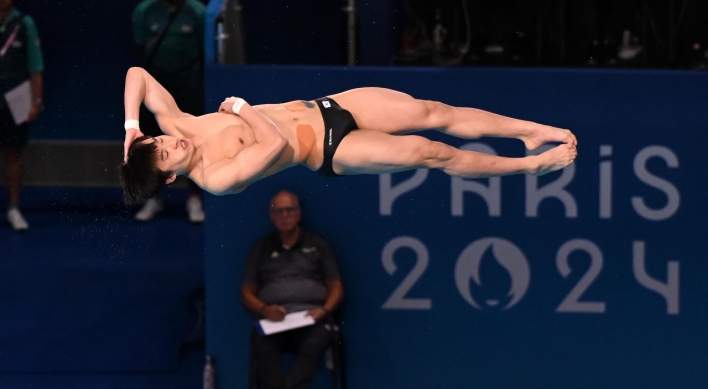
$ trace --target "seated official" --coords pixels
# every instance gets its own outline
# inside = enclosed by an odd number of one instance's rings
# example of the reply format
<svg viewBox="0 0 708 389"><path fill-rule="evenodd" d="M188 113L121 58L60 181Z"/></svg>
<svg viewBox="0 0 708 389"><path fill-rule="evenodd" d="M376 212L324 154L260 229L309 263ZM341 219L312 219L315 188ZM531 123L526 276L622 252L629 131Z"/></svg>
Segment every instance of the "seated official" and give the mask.
<svg viewBox="0 0 708 389"><path fill-rule="evenodd" d="M308 388L315 374L320 357L331 344L333 336L331 314L343 298L343 289L337 264L330 247L324 239L300 227L301 211L298 198L293 193L281 191L271 199L270 217L275 229L273 233L261 239L253 246L246 265L242 291L242 303L259 319L265 318L271 321L282 321L287 313L305 311L316 320L316 324L269 335L261 335L254 329L251 335L251 345L258 371L258 381L263 389ZM281 356L284 351L296 353L295 361L287 375L283 370Z"/></svg>

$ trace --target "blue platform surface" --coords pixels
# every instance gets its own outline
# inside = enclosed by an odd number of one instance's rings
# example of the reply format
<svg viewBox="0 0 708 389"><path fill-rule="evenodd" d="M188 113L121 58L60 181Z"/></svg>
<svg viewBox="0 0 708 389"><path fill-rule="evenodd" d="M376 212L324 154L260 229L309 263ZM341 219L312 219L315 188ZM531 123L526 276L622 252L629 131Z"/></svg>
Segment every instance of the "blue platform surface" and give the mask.
<svg viewBox="0 0 708 389"><path fill-rule="evenodd" d="M136 207L129 208L123 205L120 188L26 188L23 193L22 209L31 227L26 233L14 233L3 219L0 223L0 388L31 387L62 388L179 387L179 381L189 381L182 369L188 367L198 383L204 356L179 361L180 346L189 335L191 313L187 305L188 296L203 285L203 226L189 224L184 207L186 190L169 190L165 192L166 211L150 223L142 224L132 221ZM6 204L5 192L0 190L0 204Z"/></svg>
<svg viewBox="0 0 708 389"><path fill-rule="evenodd" d="M203 349L188 354L176 365L174 370L154 372L117 372L95 373L88 372L80 373L0 373L0 388L7 389L24 389L28 388L37 389L193 389L202 387L202 372L205 358Z"/></svg>

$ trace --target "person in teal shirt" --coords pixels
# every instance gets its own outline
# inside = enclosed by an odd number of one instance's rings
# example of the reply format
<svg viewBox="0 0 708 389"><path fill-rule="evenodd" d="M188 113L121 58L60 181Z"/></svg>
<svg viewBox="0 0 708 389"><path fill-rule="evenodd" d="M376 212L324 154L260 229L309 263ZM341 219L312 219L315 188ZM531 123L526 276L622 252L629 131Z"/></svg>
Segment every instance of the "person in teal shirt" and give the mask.
<svg viewBox="0 0 708 389"><path fill-rule="evenodd" d="M204 115L203 45L205 14L205 6L197 0L143 0L135 9L133 15L133 31L134 39L143 58L143 66L162 85L168 90L183 111L196 116ZM201 200L201 189L189 180L188 184L190 195L186 205L189 221L199 223L205 219ZM136 214L135 220L147 222L163 210L162 199L152 197ZM156 136L163 135L152 113L143 106L140 113L141 128L145 134Z"/></svg>
<svg viewBox="0 0 708 389"><path fill-rule="evenodd" d="M0 93L4 94L25 82L29 81L31 92L31 105L27 118L14 118L4 98L0 98L0 150L4 151L6 164L6 178L9 202L7 213L7 220L15 231L25 231L30 227L18 208L23 171L21 154L28 140L28 123L36 120L43 108L42 97L42 84L43 60L38 33L33 19L27 15L14 8L12 0L0 0L0 76Z"/></svg>

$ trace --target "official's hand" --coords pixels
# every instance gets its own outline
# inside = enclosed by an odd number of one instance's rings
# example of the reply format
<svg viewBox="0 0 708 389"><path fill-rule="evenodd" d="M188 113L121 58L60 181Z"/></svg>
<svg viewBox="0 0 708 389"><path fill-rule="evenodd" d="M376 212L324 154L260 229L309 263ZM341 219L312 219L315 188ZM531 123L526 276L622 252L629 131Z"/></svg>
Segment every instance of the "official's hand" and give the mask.
<svg viewBox="0 0 708 389"><path fill-rule="evenodd" d="M306 315L307 316L311 316L315 321L319 321L326 317L327 313L324 308L317 308L315 309L309 310Z"/></svg>
<svg viewBox="0 0 708 389"><path fill-rule="evenodd" d="M124 162L127 162L128 155L128 151L133 141L138 138L142 136L143 136L142 132L137 129L131 128L126 130L124 145Z"/></svg>
<svg viewBox="0 0 708 389"><path fill-rule="evenodd" d="M274 322L278 322L283 321L286 313L286 310L282 307L278 305L267 305L263 311L264 317L269 320Z"/></svg>
<svg viewBox="0 0 708 389"><path fill-rule="evenodd" d="M219 108L219 112L222 112L231 114L235 114L233 110L233 106L237 99L237 98L232 96L225 99L221 104Z"/></svg>
<svg viewBox="0 0 708 389"><path fill-rule="evenodd" d="M29 111L27 120L28 122L32 122L37 119L42 109L40 105L36 104L32 104Z"/></svg>

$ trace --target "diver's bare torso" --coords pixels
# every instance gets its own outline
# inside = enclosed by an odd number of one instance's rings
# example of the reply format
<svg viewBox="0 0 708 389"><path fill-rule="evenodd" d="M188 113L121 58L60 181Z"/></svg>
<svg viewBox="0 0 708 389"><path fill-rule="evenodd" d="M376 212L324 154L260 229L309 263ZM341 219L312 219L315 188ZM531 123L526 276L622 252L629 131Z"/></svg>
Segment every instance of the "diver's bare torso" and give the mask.
<svg viewBox="0 0 708 389"><path fill-rule="evenodd" d="M210 167L235 157L239 152L255 143L255 138L251 127L237 115L217 112L200 116L185 115L176 118L159 120L160 126L166 134L191 140L195 147L203 148L201 168L191 172L188 177L204 189L204 172ZM294 101L290 103L261 105L254 107L274 123L288 142L288 146L276 161L262 174L260 178L268 176L298 164L306 165L310 170L316 170L322 165L323 155L324 123L319 109L314 102L304 101Z"/></svg>

